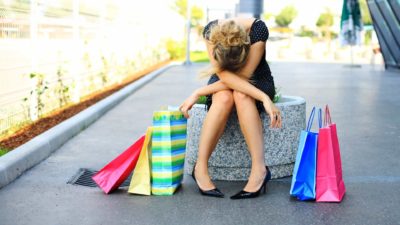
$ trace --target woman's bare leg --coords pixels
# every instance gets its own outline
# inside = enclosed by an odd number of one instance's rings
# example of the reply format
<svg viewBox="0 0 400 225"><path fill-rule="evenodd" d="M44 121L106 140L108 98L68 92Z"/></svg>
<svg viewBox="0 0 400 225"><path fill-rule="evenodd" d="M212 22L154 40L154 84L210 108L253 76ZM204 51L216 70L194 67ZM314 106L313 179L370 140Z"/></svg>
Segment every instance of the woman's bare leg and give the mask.
<svg viewBox="0 0 400 225"><path fill-rule="evenodd" d="M215 188L215 187L210 178L208 172L208 161L220 137L223 133L226 123L234 104L233 96L232 91L226 90L213 94L212 100L212 104L205 118L201 132L199 143L198 157L195 170L195 174L197 182L199 186L202 190L210 190Z"/></svg>
<svg viewBox="0 0 400 225"><path fill-rule="evenodd" d="M262 185L266 172L264 157L263 137L261 120L253 98L244 94L240 92L234 91L233 93L235 106L237 111L240 126L248 147L251 157L252 163L251 172L249 177L248 182L243 190L249 192L254 192L258 190Z"/></svg>

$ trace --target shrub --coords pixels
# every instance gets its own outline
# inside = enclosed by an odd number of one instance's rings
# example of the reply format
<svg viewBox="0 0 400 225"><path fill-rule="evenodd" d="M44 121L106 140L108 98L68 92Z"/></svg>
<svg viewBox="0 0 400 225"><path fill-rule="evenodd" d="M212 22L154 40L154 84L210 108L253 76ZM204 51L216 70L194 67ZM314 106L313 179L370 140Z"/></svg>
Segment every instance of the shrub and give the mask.
<svg viewBox="0 0 400 225"><path fill-rule="evenodd" d="M278 26L283 27L288 27L297 15L297 11L295 7L291 6L285 6L287 7L283 8L281 12L275 17L275 21Z"/></svg>
<svg viewBox="0 0 400 225"><path fill-rule="evenodd" d="M316 33L312 30L306 29L305 27L301 27L301 28L298 34L297 35L301 37L315 37L316 35Z"/></svg>
<svg viewBox="0 0 400 225"><path fill-rule="evenodd" d="M181 42L172 39L168 39L166 42L166 48L169 54L171 59L178 59L184 57L185 53L185 42L183 41L179 41Z"/></svg>
<svg viewBox="0 0 400 225"><path fill-rule="evenodd" d="M335 39L339 36L338 35L336 32L330 31L329 30L331 39ZM326 31L322 31L322 34L325 38L326 36Z"/></svg>

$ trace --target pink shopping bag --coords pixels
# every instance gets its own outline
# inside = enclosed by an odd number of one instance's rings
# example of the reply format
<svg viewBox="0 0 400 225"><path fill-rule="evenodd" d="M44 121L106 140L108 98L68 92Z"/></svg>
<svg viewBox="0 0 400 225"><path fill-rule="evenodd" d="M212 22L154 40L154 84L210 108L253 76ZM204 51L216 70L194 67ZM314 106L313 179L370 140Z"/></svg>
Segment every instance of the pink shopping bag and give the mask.
<svg viewBox="0 0 400 225"><path fill-rule="evenodd" d="M328 106L327 104L325 112L324 125L325 126L319 129L318 141L317 160L316 194L316 202L340 202L345 194L345 187L342 176L342 167L341 160L339 143L337 135L336 124L332 123Z"/></svg>
<svg viewBox="0 0 400 225"><path fill-rule="evenodd" d="M145 134L132 145L116 158L109 163L98 172L92 178L103 191L107 194L119 187L128 177L135 167L137 163L143 145L145 138Z"/></svg>

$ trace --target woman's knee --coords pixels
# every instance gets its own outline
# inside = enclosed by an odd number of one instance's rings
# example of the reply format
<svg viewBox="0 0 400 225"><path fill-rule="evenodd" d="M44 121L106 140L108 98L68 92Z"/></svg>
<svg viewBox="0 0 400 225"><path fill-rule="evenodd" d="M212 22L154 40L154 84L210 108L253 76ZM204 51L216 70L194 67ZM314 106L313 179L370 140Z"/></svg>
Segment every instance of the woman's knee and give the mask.
<svg viewBox="0 0 400 225"><path fill-rule="evenodd" d="M247 95L241 92L237 91L233 91L233 97L235 104L238 104L246 102L254 102L254 99L250 96Z"/></svg>
<svg viewBox="0 0 400 225"><path fill-rule="evenodd" d="M232 91L225 90L227 91L222 91L218 92L213 95L213 103L220 104L226 106L233 106L234 102Z"/></svg>

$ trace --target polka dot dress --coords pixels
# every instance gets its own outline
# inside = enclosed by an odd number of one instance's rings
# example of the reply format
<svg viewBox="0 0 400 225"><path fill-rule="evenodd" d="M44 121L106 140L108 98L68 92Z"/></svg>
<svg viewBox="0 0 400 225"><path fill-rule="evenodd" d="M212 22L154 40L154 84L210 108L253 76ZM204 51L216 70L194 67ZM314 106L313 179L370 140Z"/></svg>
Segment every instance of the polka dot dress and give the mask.
<svg viewBox="0 0 400 225"><path fill-rule="evenodd" d="M265 58L265 50L262 58L254 73L250 79L251 84L261 90L269 96L272 101L275 94L275 90L274 81L268 64ZM262 20L256 19L251 26L249 35L251 44L261 41L266 42L267 38L268 40L269 33L268 29L265 23ZM205 27L203 33L203 37L208 40L210 32L212 26L216 25L219 21L215 20L208 23ZM256 100L256 107L260 113L265 111L262 102ZM219 80L218 76L215 74L209 78L208 84L211 84ZM211 108L212 100L212 95L207 95L207 109Z"/></svg>

